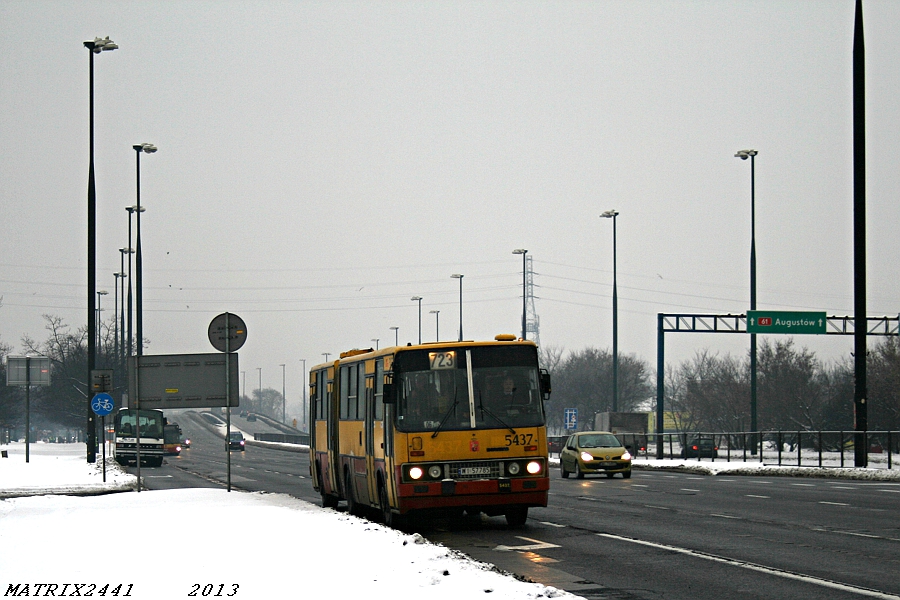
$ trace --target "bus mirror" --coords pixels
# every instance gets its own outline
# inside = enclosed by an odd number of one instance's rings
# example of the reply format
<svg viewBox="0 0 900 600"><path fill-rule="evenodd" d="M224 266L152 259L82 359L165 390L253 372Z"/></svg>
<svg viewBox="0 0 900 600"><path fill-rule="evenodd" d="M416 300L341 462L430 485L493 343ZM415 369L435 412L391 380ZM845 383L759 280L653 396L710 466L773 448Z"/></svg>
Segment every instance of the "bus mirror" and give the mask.
<svg viewBox="0 0 900 600"><path fill-rule="evenodd" d="M391 404L395 403L395 396L393 390L393 383L387 383L387 382L383 384L383 404Z"/></svg>
<svg viewBox="0 0 900 600"><path fill-rule="evenodd" d="M540 382L541 390L544 400L548 400L550 396L551 392L551 378L549 372L545 369L540 369Z"/></svg>

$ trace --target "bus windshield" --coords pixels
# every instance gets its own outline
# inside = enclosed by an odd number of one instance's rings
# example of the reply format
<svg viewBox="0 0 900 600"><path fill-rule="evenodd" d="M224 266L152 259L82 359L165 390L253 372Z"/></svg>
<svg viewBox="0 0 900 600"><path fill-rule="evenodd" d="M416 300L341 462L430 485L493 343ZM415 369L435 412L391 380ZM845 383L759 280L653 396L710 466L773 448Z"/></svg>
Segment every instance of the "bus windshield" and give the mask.
<svg viewBox="0 0 900 600"><path fill-rule="evenodd" d="M147 410L141 410L139 418L140 426L140 437L163 438L163 430L162 413L157 411ZM118 436L133 437L135 434L135 421L138 411L125 409L119 412L117 417L116 430Z"/></svg>
<svg viewBox="0 0 900 600"><path fill-rule="evenodd" d="M517 347L488 346L472 348L469 354L466 350L426 350L402 353L395 364L395 384L399 382L396 410L396 426L402 431L437 431L471 429L498 428L530 427L544 425L544 419L538 369L535 353L527 348ZM471 371L467 366L471 355Z"/></svg>

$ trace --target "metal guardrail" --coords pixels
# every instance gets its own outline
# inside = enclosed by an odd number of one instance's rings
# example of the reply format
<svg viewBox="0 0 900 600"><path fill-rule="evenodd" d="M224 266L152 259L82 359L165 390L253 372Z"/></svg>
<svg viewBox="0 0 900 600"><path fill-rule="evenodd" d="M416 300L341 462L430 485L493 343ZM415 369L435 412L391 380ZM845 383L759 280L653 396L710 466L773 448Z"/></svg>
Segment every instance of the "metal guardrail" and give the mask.
<svg viewBox="0 0 900 600"><path fill-rule="evenodd" d="M855 462L855 445L860 437L867 452L869 468L893 469L896 456L900 451L900 431L795 431L781 430L754 432L689 432L660 434L617 434L625 446L631 446L631 453L638 458L657 458L657 445L661 436L663 447L663 459L681 458L700 461L753 462L785 466L833 468L853 467ZM690 449L688 441L704 440L697 450Z"/></svg>
<svg viewBox="0 0 900 600"><path fill-rule="evenodd" d="M277 442L294 444L309 445L309 434L297 434L275 433L254 433L253 435L255 441Z"/></svg>

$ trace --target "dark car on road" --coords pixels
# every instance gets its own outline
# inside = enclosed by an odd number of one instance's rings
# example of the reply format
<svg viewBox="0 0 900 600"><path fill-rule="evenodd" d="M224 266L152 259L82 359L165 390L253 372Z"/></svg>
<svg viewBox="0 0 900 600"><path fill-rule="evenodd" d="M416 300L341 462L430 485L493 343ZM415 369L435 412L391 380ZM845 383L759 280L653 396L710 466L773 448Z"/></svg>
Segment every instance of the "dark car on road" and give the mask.
<svg viewBox="0 0 900 600"><path fill-rule="evenodd" d="M243 436L241 432L230 432L229 437L229 445L228 443L229 450L236 450L245 451L245 441Z"/></svg>
<svg viewBox="0 0 900 600"><path fill-rule="evenodd" d="M548 450L551 455L555 453L559 454L564 446L566 440L569 436L548 436Z"/></svg>
<svg viewBox="0 0 900 600"><path fill-rule="evenodd" d="M711 437L696 437L687 441L681 453L681 458L700 458L704 457L713 458L718 458L718 447Z"/></svg>

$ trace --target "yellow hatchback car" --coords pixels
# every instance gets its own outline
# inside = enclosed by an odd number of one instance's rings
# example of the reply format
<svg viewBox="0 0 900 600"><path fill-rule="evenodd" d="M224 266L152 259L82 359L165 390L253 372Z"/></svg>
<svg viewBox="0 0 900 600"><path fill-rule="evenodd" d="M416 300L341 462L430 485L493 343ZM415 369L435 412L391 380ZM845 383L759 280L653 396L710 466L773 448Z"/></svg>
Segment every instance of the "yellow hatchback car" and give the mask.
<svg viewBox="0 0 900 600"><path fill-rule="evenodd" d="M568 478L569 474L573 474L578 478L583 478L585 474L605 473L607 477L611 478L617 473L621 473L624 478L630 478L632 471L632 456L615 435L609 432L597 431L588 431L574 434L567 439L560 455L560 470L562 478Z"/></svg>

